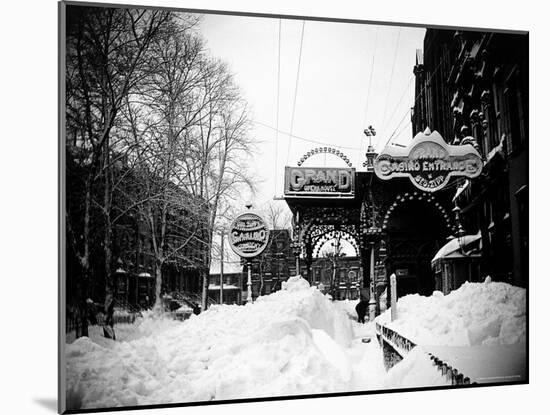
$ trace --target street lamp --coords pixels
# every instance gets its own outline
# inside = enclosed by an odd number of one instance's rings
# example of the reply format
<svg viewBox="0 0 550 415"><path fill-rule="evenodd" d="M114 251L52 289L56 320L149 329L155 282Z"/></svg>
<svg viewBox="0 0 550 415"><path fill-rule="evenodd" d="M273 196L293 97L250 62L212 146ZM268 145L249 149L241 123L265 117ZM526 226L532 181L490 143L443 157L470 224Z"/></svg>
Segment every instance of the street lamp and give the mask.
<svg viewBox="0 0 550 415"><path fill-rule="evenodd" d="M375 276L374 274L375 270L374 265L375 263L374 258L374 254L375 242L379 237L382 229L373 225L366 230L367 235L370 237L370 265L369 269L370 273L369 292L369 301L368 305L369 315L369 320L373 321L376 315L375 283Z"/></svg>
<svg viewBox="0 0 550 415"><path fill-rule="evenodd" d="M377 154L372 144L372 137L376 135L376 131L370 124L367 129L364 130L364 134L369 138L369 144L365 155L367 160L363 163L363 167L367 167L367 171L374 171L374 159L376 158Z"/></svg>
<svg viewBox="0 0 550 415"><path fill-rule="evenodd" d="M300 257L301 247L299 241L296 240L291 243L291 247L293 255L295 255L296 267L296 272L295 276L300 275L300 262L299 255Z"/></svg>

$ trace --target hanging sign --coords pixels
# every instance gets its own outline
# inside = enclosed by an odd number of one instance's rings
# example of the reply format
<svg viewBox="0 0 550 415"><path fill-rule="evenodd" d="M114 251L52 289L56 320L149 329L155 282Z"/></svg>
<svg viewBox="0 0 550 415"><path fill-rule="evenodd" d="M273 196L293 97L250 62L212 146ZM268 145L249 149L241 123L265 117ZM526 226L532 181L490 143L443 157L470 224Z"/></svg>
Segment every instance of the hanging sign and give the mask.
<svg viewBox="0 0 550 415"><path fill-rule="evenodd" d="M259 214L251 211L247 211L237 216L232 223L229 229L229 236L228 238L230 246L235 253L243 258L251 258L260 255L265 249L269 240L269 229L267 224Z"/></svg>
<svg viewBox="0 0 550 415"><path fill-rule="evenodd" d="M407 147L387 146L374 161L374 172L380 179L387 180L397 177L408 177L416 187L423 191L432 192L442 189L452 176L460 176L474 178L480 175L483 165L481 157L477 150L470 144L456 146L447 144L437 131L432 132L427 128L424 132L416 135Z"/></svg>
<svg viewBox="0 0 550 415"><path fill-rule="evenodd" d="M354 190L355 168L309 167L285 167L285 197L291 196L308 197L333 197L354 198Z"/></svg>

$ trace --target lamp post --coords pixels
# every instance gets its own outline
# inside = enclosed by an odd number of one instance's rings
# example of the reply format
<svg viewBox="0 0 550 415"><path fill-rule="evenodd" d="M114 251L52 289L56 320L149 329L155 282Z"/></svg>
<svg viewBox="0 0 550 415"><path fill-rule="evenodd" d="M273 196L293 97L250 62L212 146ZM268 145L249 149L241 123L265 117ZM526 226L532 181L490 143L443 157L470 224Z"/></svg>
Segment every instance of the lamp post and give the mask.
<svg viewBox="0 0 550 415"><path fill-rule="evenodd" d="M335 237L336 242L331 242L331 246L333 247L332 261L333 269L331 296L332 295L335 300L336 298L336 293L340 288L340 278L336 276L338 276L338 261L340 257L344 255L341 251L341 244L340 240L341 236L340 233L336 233L336 239Z"/></svg>
<svg viewBox="0 0 550 415"><path fill-rule="evenodd" d="M221 233L221 252L220 257L221 255L220 268L220 299L219 303L223 305L223 288L224 268L224 231L222 228Z"/></svg>
<svg viewBox="0 0 550 415"><path fill-rule="evenodd" d="M382 230L374 225L367 229L367 233L369 237L370 253L370 260L369 273L370 277L369 286L369 300L368 304L369 316L369 320L373 321L376 316L376 310L375 287L375 262L374 258L375 244L379 237Z"/></svg>
<svg viewBox="0 0 550 415"><path fill-rule="evenodd" d="M364 130L364 134L369 138L369 144L365 155L367 160L363 163L363 167L366 167L369 172L374 171L374 159L376 158L377 154L372 144L372 137L376 135L376 131L370 124L367 129Z"/></svg>
<svg viewBox="0 0 550 415"><path fill-rule="evenodd" d="M376 315L376 302L375 298L374 263L374 241L370 241L370 280L369 301L368 305L369 313L369 321L373 321Z"/></svg>
<svg viewBox="0 0 550 415"><path fill-rule="evenodd" d="M247 278L247 297L246 302L251 304L252 300L252 271L251 273L252 262L249 258L247 261L247 269L248 273Z"/></svg>
<svg viewBox="0 0 550 415"><path fill-rule="evenodd" d="M292 251L295 256L295 263L296 269L295 276L300 275L300 251L301 253L300 243L296 240L297 241L293 241L291 245Z"/></svg>
<svg viewBox="0 0 550 415"><path fill-rule="evenodd" d="M276 256L277 270L277 281L275 286L275 290L280 289L280 265L282 258L283 260L284 253L280 252L278 252L274 255Z"/></svg>

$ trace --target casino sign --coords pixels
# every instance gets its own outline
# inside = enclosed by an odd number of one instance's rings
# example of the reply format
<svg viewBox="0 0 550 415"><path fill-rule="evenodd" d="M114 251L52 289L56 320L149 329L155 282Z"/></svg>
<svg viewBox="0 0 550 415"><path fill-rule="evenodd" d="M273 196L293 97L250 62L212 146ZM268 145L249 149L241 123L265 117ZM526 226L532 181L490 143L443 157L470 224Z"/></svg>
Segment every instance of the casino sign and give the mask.
<svg viewBox="0 0 550 415"><path fill-rule="evenodd" d="M230 227L228 240L231 248L236 254L243 258L251 258L260 255L265 249L269 240L269 229L267 224L259 214L251 211L246 211L235 218Z"/></svg>
<svg viewBox="0 0 550 415"><path fill-rule="evenodd" d="M374 161L374 172L380 179L387 180L397 177L409 177L413 184L422 191L434 192L443 188L449 181L451 176L459 176L474 178L480 175L483 165L481 157L477 150L470 144L456 146L447 144L436 130L432 132L428 128L422 133L418 133L407 147L387 146Z"/></svg>

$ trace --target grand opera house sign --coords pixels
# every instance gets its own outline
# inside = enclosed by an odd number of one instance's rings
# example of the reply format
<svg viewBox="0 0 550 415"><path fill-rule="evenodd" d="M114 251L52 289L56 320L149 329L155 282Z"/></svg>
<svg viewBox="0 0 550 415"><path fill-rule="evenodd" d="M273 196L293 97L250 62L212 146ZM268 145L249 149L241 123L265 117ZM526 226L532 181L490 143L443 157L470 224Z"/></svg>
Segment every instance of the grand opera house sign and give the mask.
<svg viewBox="0 0 550 415"><path fill-rule="evenodd" d="M474 178L480 175L483 165L481 157L477 150L470 144L456 146L447 144L438 132L427 129L422 133L418 133L407 147L387 146L374 161L374 172L380 179L387 180L397 177L408 177L416 187L424 191L433 192L442 189L453 176L460 176Z"/></svg>
<svg viewBox="0 0 550 415"><path fill-rule="evenodd" d="M323 167L287 167L285 169L285 187L284 191L285 197L319 197L328 198L332 197L341 198L353 198L355 193L354 183L355 179L355 168Z"/></svg>

